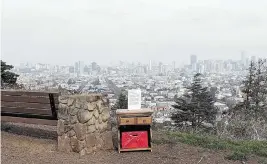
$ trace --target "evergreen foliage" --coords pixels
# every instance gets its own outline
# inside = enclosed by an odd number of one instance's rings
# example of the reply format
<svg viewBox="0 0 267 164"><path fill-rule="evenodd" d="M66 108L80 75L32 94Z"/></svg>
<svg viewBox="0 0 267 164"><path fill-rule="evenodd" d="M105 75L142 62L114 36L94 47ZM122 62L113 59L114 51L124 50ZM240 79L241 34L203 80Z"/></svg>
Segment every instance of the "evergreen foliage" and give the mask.
<svg viewBox="0 0 267 164"><path fill-rule="evenodd" d="M9 71L14 67L11 65L6 64L6 62L3 62L1 59L1 84L3 87L3 84L12 85L16 84L17 79L19 75L18 75L14 73Z"/></svg>
<svg viewBox="0 0 267 164"><path fill-rule="evenodd" d="M194 78L193 82L189 88L189 92L181 97L176 99L176 104L172 106L176 109L176 112L172 115L172 119L177 123L181 123L190 122L191 125L194 129L202 125L202 123L214 123L216 116L217 110L214 106L214 101L211 94L208 90L207 87L203 87L201 74L197 73L194 77Z"/></svg>
<svg viewBox="0 0 267 164"><path fill-rule="evenodd" d="M116 103L112 108L113 110L120 109L128 109L128 100L127 96L123 93L122 92L119 96L119 97Z"/></svg>
<svg viewBox="0 0 267 164"><path fill-rule="evenodd" d="M257 119L263 116L267 121L267 63L266 59L260 59L256 62L251 61L250 66L248 70L248 75L246 78L243 83L243 87L242 91L244 94L244 102L239 104L234 108L234 112L241 112L244 114L246 119Z"/></svg>

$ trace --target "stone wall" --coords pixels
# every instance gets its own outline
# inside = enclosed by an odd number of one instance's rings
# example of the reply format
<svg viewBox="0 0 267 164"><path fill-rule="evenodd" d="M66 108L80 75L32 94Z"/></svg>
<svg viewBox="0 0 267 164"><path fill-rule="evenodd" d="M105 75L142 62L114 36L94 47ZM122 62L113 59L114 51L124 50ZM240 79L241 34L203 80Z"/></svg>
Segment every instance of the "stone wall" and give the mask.
<svg viewBox="0 0 267 164"><path fill-rule="evenodd" d="M107 99L100 95L96 94L91 94L87 95L72 95L62 96L59 98L58 119L57 131L58 135L58 150L66 152L77 152L83 155L91 153L100 149L113 149L112 134L111 130L110 117L110 109L108 104Z"/></svg>

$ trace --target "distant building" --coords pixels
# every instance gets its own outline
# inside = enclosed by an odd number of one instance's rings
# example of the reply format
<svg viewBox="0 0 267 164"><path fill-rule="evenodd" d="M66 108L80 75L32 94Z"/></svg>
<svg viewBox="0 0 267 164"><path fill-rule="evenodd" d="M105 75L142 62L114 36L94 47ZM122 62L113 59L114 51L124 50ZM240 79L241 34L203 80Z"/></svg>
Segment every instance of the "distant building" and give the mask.
<svg viewBox="0 0 267 164"><path fill-rule="evenodd" d="M149 71L153 70L152 69L152 61L150 59L149 64Z"/></svg>
<svg viewBox="0 0 267 164"><path fill-rule="evenodd" d="M190 64L193 65L197 63L197 56L195 55L191 55L190 60Z"/></svg>
<svg viewBox="0 0 267 164"><path fill-rule="evenodd" d="M84 63L81 61L79 61L75 63L75 68L74 66L75 73L79 76L80 75L84 75Z"/></svg>
<svg viewBox="0 0 267 164"><path fill-rule="evenodd" d="M246 56L244 51L242 51L241 54L241 63L243 67L246 67L247 65L247 61Z"/></svg>
<svg viewBox="0 0 267 164"><path fill-rule="evenodd" d="M94 62L92 64L92 71L96 71L97 69L97 64L98 63Z"/></svg>
<svg viewBox="0 0 267 164"><path fill-rule="evenodd" d="M69 73L74 73L75 71L75 67L74 66L70 66L69 69Z"/></svg>
<svg viewBox="0 0 267 164"><path fill-rule="evenodd" d="M252 56L251 59L251 61L256 62L256 56Z"/></svg>
<svg viewBox="0 0 267 164"><path fill-rule="evenodd" d="M163 73L163 63L161 61L159 64L159 69L158 67L159 73Z"/></svg>
<svg viewBox="0 0 267 164"><path fill-rule="evenodd" d="M197 56L195 55L191 55L190 59L190 63L192 71L197 71Z"/></svg>
<svg viewBox="0 0 267 164"><path fill-rule="evenodd" d="M203 73L205 72L205 68L204 64L199 64L198 67L198 73L204 74Z"/></svg>
<svg viewBox="0 0 267 164"><path fill-rule="evenodd" d="M173 72L176 68L176 64L174 60L172 63L172 66Z"/></svg>

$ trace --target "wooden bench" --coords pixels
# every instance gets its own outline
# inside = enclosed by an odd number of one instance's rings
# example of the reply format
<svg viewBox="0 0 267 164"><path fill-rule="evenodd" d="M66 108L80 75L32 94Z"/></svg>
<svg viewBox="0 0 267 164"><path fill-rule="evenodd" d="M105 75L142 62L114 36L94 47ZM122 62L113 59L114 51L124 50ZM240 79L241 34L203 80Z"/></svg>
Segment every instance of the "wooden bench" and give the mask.
<svg viewBox="0 0 267 164"><path fill-rule="evenodd" d="M1 90L1 122L13 122L18 123L37 124L48 125L57 126L57 112L58 106L59 100L58 102L59 93L53 92L33 92L19 91Z"/></svg>

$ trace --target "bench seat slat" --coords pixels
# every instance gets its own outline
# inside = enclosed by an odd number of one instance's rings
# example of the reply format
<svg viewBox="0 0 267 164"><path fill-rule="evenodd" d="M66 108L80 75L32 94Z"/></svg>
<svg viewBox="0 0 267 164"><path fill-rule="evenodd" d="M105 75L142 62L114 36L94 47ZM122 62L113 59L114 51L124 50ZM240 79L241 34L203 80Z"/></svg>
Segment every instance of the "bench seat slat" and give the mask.
<svg viewBox="0 0 267 164"><path fill-rule="evenodd" d="M2 95L1 98L2 103L3 101L8 102L18 102L33 103L47 104L51 104L50 103L49 97L31 97L15 96L6 96Z"/></svg>
<svg viewBox="0 0 267 164"><path fill-rule="evenodd" d="M14 107L29 108L44 109L48 109L50 108L51 110L51 105L49 104L32 103L18 102L8 102L2 101L1 103L1 107Z"/></svg>
<svg viewBox="0 0 267 164"><path fill-rule="evenodd" d="M28 118L15 117L9 116L1 116L1 121L6 122L22 123L31 124L36 124L47 125L56 126L57 124L57 120L48 120L44 119Z"/></svg>
<svg viewBox="0 0 267 164"><path fill-rule="evenodd" d="M29 91L24 91L8 90L2 90L1 93L3 95L18 96L37 96L44 97L48 97L49 94L53 94L56 98L56 95L58 98L59 93L55 92L45 92Z"/></svg>
<svg viewBox="0 0 267 164"><path fill-rule="evenodd" d="M52 112L51 109L42 109L30 108L26 108L20 107L18 108L14 107L16 108L12 107L1 107L1 112L16 113L34 114L45 115L52 116Z"/></svg>

